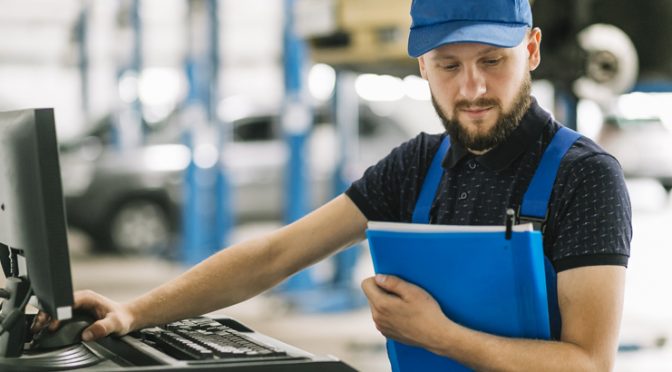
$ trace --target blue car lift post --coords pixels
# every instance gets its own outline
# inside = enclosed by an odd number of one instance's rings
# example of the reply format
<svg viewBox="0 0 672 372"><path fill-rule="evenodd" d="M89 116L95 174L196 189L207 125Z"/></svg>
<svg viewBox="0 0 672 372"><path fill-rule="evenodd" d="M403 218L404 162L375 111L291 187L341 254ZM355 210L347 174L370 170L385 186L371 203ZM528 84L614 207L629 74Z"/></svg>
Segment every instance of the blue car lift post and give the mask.
<svg viewBox="0 0 672 372"><path fill-rule="evenodd" d="M288 163L286 169L284 186L285 190L285 211L284 222L288 224L298 220L309 212L311 199L310 190L308 186L309 172L305 159L307 155L306 145L313 119L311 110L307 101L303 82L305 61L305 43L294 33L294 0L284 0L283 55L285 95L282 113L282 130L289 153ZM311 267L297 273L288 279L277 288L277 292L300 293L314 290L316 285L311 272Z"/></svg>
<svg viewBox="0 0 672 372"><path fill-rule="evenodd" d="M308 103L303 81L305 61L305 43L294 33L295 13L295 0L284 0L285 19L283 36L284 54L285 99L282 118L283 130L289 150L289 158L285 184L286 196L286 208L285 223L292 223L307 214L311 207L311 195L309 187L309 170L305 158L309 155L306 149L306 143L310 132L313 116ZM335 274L331 281L319 284L315 279L313 273L314 268L307 268L294 275L275 290L285 295L293 308L303 312L329 312L346 310L362 305L365 301L358 289L353 289L352 282L353 267L357 257L357 251L353 249L338 254L334 259ZM347 165L345 163L348 157L341 155L335 176L334 191L340 194L347 186L348 180L341 178ZM344 111L353 108L343 106Z"/></svg>
<svg viewBox="0 0 672 372"><path fill-rule="evenodd" d="M132 48L130 61L122 64L117 73L117 78L119 82L131 75L135 75L136 92L132 102L122 102L112 127L112 139L113 145L116 150L121 151L141 145L143 141L144 131L142 116L142 107L141 102L137 93L137 85L142 69L142 26L140 14L140 0L132 0L130 3L130 13L129 11L132 40Z"/></svg>
<svg viewBox="0 0 672 372"><path fill-rule="evenodd" d="M193 113L192 118L187 117L183 141L191 150L191 161L184 176L183 237L181 260L183 264L190 266L200 262L228 244L233 218L227 174L221 160L222 148L228 139L225 123L221 123L217 114L219 54L219 27L217 0L189 0L189 28L191 38L208 39L206 50L195 50L196 43L189 43L190 47L189 54L186 60L186 72L189 83L189 93L184 110ZM218 139L216 140L217 160L213 166L205 168L198 166L194 155L199 145L199 131L211 129L214 124ZM208 17L198 18L206 12Z"/></svg>
<svg viewBox="0 0 672 372"><path fill-rule="evenodd" d="M89 51L88 47L89 35L89 30L90 4L85 2L79 15L75 26L78 51L78 64L80 76L80 82L81 106L87 126L91 118L89 79L90 74L89 67Z"/></svg>
<svg viewBox="0 0 672 372"><path fill-rule="evenodd" d="M347 71L337 71L333 96L333 109L338 141L338 161L333 177L333 185L334 197L343 194L353 181L351 168L359 153L358 137L359 129L359 98L354 88L355 80L355 74ZM332 283L334 291L332 306L335 310L347 310L364 306L368 303L358 284L354 282L355 267L362 249L362 245L358 244L337 254L333 257L335 269L335 273Z"/></svg>

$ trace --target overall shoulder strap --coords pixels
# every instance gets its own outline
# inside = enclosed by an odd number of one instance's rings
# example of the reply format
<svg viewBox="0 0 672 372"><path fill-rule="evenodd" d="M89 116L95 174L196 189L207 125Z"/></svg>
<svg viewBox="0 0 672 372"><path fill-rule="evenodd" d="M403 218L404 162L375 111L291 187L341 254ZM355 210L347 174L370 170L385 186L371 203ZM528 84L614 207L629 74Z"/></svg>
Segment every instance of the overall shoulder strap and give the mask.
<svg viewBox="0 0 672 372"><path fill-rule="evenodd" d="M561 160L569 149L582 135L566 127L560 127L547 147L542 157L535 173L525 193L519 210L518 217L521 222L534 222L542 224L546 222L548 205L553 186L555 182Z"/></svg>
<svg viewBox="0 0 672 372"><path fill-rule="evenodd" d="M519 222L531 222L535 223L535 229L540 229L543 233L543 227L548 217L548 203L561 161L568 150L582 135L566 127L561 127L556 133L542 156L541 160L524 196L518 215ZM562 327L562 321L558 303L557 284L557 276L551 261L544 255L545 260L544 264L550 325L551 329L551 338L559 341Z"/></svg>
<svg viewBox="0 0 672 372"><path fill-rule="evenodd" d="M443 139L440 146L433 159L425 176L421 190L417 199L412 217L412 222L415 223L430 224L430 210L443 174L442 162L450 147L450 138L447 134Z"/></svg>

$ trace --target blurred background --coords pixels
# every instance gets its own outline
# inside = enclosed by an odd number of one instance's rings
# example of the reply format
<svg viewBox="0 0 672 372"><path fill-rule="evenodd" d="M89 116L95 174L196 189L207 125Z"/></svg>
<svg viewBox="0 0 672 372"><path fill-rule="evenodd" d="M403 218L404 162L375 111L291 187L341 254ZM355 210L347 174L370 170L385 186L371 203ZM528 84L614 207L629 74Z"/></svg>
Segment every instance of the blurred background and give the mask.
<svg viewBox="0 0 672 372"><path fill-rule="evenodd" d="M0 0L0 110L54 106L61 151L61 171L70 231L69 240L75 288L91 288L120 301L130 299L176 275L221 248L294 221L341 192L367 168L399 144L423 131L437 133L443 130L431 106L428 86L418 75L417 62L406 55L410 0L132 0L94 1ZM672 257L665 234L672 221L672 24L672 2L611 0L532 0L535 25L542 28L542 65L533 75L533 95L562 122L593 139L618 158L626 174L633 207L633 238L617 371L672 371L672 304L669 287L672 277L665 265ZM373 272L366 245L352 248L291 278L277 289L223 311L256 329L315 353L332 354L363 371L389 371L383 339L375 330L358 283Z"/></svg>

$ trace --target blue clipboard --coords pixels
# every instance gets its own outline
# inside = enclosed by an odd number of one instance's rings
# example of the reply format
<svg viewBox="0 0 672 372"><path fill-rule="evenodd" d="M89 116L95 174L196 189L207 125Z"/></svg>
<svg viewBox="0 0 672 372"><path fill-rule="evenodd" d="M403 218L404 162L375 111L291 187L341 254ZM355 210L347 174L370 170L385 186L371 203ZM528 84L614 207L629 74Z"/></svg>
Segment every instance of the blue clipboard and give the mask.
<svg viewBox="0 0 672 372"><path fill-rule="evenodd" d="M374 267L376 273L394 275L423 288L435 298L443 311L450 319L469 328L501 336L537 339L550 339L550 333L542 237L538 231L533 231L530 224L515 226L510 240L505 239L505 228L501 226L455 226L378 222L369 222L367 234ZM422 371L470 371L470 369L448 358L440 356L424 349L407 345L393 340L388 340L387 348L393 372Z"/></svg>

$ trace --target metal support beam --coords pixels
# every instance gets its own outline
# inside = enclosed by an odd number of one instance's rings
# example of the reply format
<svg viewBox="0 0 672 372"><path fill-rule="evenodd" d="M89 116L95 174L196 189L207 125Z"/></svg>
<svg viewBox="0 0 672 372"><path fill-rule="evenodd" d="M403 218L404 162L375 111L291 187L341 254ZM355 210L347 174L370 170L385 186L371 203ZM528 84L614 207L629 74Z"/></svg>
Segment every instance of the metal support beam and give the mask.
<svg viewBox="0 0 672 372"><path fill-rule="evenodd" d="M564 125L569 128L575 130L577 129L577 115L578 99L574 93L568 90L560 89L556 89L555 102L558 119Z"/></svg>
<svg viewBox="0 0 672 372"><path fill-rule="evenodd" d="M219 74L221 54L219 33L220 29L218 0L209 0L208 14L210 15L210 48L211 80L210 88L209 113L210 121L217 127L217 145L218 153L216 187L216 227L217 243L219 248L229 246L231 231L234 224L234 219L230 181L226 165L222 158L225 148L232 139L232 123L222 121L217 112L220 95L220 83Z"/></svg>
<svg viewBox="0 0 672 372"><path fill-rule="evenodd" d="M338 196L346 190L352 182L350 168L358 156L359 150L358 142L359 114L359 107L358 96L354 89L355 74L350 72L338 71L336 77L336 81L333 99L334 114L339 146L337 167L334 176L334 195ZM361 250L361 246L357 245L337 254L334 258L335 272L333 283L335 287L341 288L349 293L348 289L352 286L354 270L358 256Z"/></svg>
<svg viewBox="0 0 672 372"><path fill-rule="evenodd" d="M125 27L129 33L132 47L128 61L122 62L117 74L120 91L124 96L121 97L114 128L113 141L116 148L121 151L128 148L136 147L142 144L144 135L144 129L142 115L142 106L138 94L138 86L140 75L142 71L142 25L140 13L141 0L131 0L131 3L122 3L120 7L121 15L120 19L122 32Z"/></svg>
<svg viewBox="0 0 672 372"><path fill-rule="evenodd" d="M78 52L78 63L80 78L80 86L82 109L86 123L90 120L90 115L91 111L89 95L89 77L90 73L89 68L89 51L88 47L89 33L90 6L88 2L84 2L76 24L76 33Z"/></svg>
<svg viewBox="0 0 672 372"><path fill-rule="evenodd" d="M217 105L219 94L219 25L217 0L189 0L189 11L190 49L186 61L186 68L189 85L189 92L183 117L185 128L184 141L191 149L192 159L185 176L185 184L183 220L183 262L189 266L201 261L228 244L231 227L233 223L233 215L230 200L229 184L226 170L221 161L222 148L228 140L228 126L220 122L217 113ZM203 154L213 158L203 164Z"/></svg>
<svg viewBox="0 0 672 372"><path fill-rule="evenodd" d="M310 178L308 167L305 160L308 156L306 146L312 121L312 113L306 98L304 79L304 71L306 56L305 52L306 48L304 41L299 38L294 31L295 0L284 0L284 20L283 41L284 53L283 57L285 94L285 98L282 116L282 124L284 137L289 151L289 158L285 180L285 223L291 223L302 217L309 212L311 197L308 183ZM299 291L313 289L315 284L311 276L310 268L296 274L285 282L281 289L289 291Z"/></svg>
<svg viewBox="0 0 672 372"><path fill-rule="evenodd" d="M310 194L307 185L309 179L308 168L305 161L306 155L306 143L312 123L312 114L306 96L304 84L304 72L306 56L306 49L305 42L296 35L293 28L294 22L294 0L284 0L285 8L285 19L283 37L284 53L283 58L284 66L285 98L282 119L283 132L290 152L286 181L286 203L285 222L290 223L300 218L310 210Z"/></svg>

